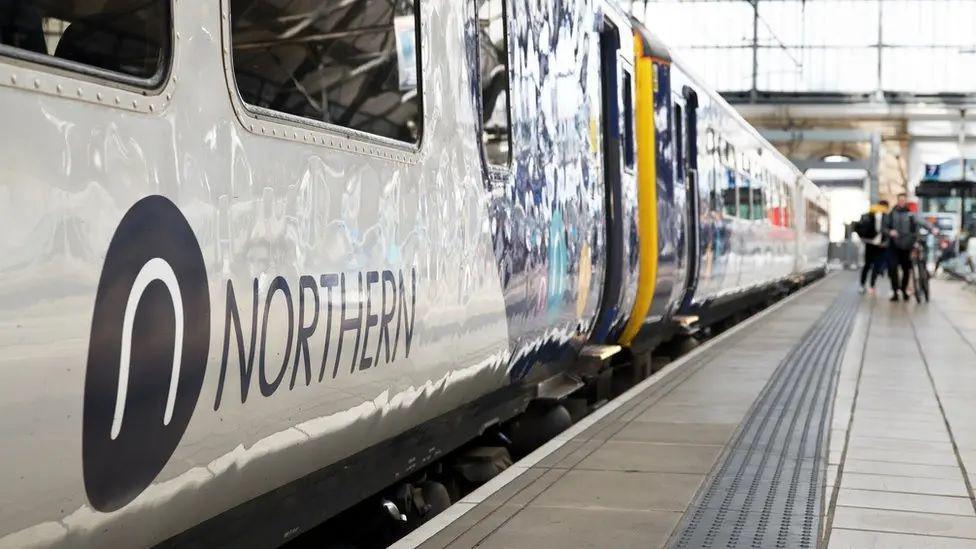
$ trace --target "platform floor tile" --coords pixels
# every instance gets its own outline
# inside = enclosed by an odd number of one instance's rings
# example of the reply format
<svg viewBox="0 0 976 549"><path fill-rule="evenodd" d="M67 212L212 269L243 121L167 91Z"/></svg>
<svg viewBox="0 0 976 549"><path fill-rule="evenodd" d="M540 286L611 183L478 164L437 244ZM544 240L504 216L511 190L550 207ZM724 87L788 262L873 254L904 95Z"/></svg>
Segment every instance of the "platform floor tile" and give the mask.
<svg viewBox="0 0 976 549"><path fill-rule="evenodd" d="M976 539L976 517L917 512L849 507L838 507L834 517L834 528L840 528L888 532Z"/></svg>
<svg viewBox="0 0 976 549"><path fill-rule="evenodd" d="M698 489L704 479L704 475L700 474L578 470L571 470L555 482L529 505L533 506L557 508L573 508L601 510L623 509L649 511L653 510L683 512L689 500Z"/></svg>
<svg viewBox="0 0 976 549"><path fill-rule="evenodd" d="M976 549L976 540L959 538L941 537L926 535L917 535L872 531L843 529L837 528L831 538L828 549Z"/></svg>
<svg viewBox="0 0 976 549"><path fill-rule="evenodd" d="M837 505L889 510L895 510L952 514L964 516L973 516L973 509L971 501L966 497L957 497L910 493L854 489L841 485L836 501Z"/></svg>
<svg viewBox="0 0 976 549"><path fill-rule="evenodd" d="M522 510L505 525L477 546L484 549L509 549L522 547L536 549L564 549L568 548L595 549L617 548L622 549L643 549L662 545L668 538L681 516L681 512L657 511L639 511L623 509L604 510L542 507L531 506Z"/></svg>
<svg viewBox="0 0 976 549"><path fill-rule="evenodd" d="M610 437L611 440L620 441L703 444L713 444L724 445L727 441L736 427L736 423L670 423L654 421L635 420L625 425L617 432Z"/></svg>

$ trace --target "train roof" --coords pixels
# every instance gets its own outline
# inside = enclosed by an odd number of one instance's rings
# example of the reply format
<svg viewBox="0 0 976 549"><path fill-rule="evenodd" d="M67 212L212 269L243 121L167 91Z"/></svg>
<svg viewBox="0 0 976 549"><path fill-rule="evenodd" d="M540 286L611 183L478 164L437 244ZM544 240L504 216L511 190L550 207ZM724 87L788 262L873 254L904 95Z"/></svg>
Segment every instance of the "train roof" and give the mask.
<svg viewBox="0 0 976 549"><path fill-rule="evenodd" d="M631 16L631 21L635 30L641 37L644 43L644 50L652 57L670 63L672 60L671 52L667 45L647 28L644 24L635 17Z"/></svg>

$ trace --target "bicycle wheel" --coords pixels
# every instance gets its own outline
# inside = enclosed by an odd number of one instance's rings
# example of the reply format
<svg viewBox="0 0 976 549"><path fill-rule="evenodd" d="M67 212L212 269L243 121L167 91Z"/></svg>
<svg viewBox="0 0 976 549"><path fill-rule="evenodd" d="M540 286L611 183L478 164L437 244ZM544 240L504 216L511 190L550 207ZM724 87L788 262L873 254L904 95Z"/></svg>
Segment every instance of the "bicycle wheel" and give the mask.
<svg viewBox="0 0 976 549"><path fill-rule="evenodd" d="M915 263L914 261L911 275L912 281L913 292L917 302L921 304L923 298L920 289L920 269L919 267L920 263L916 261Z"/></svg>
<svg viewBox="0 0 976 549"><path fill-rule="evenodd" d="M920 262L918 265L918 275L919 283L918 285L921 290L921 292L924 296L926 302L930 302L929 278L930 278L925 264Z"/></svg>

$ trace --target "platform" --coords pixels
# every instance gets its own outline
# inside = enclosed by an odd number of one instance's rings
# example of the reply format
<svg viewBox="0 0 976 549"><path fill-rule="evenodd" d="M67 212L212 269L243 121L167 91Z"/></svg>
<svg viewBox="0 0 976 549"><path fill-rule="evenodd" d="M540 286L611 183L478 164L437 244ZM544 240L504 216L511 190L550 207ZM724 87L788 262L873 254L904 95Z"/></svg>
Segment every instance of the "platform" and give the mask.
<svg viewBox="0 0 976 549"><path fill-rule="evenodd" d="M932 304L888 303L886 289L876 297L858 295L852 274L837 272L715 338L588 417L399 542L395 547L451 548L678 547L976 547L976 516L972 487L976 472L976 297L956 282L934 281Z"/></svg>

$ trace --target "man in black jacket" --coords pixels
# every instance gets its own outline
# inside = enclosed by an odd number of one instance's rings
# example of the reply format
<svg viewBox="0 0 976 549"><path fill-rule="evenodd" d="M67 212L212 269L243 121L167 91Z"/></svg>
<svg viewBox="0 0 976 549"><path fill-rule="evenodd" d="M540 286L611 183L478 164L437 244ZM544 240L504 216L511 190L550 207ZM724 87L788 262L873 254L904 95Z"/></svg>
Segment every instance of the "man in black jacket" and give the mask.
<svg viewBox="0 0 976 549"><path fill-rule="evenodd" d="M868 212L863 215L855 225L855 231L865 245L864 264L860 277L860 291L864 294L867 289L868 274L870 273L870 292L873 296L877 278L882 272L887 261L886 245L887 241L883 226L889 207L889 203L882 199L877 205L871 206Z"/></svg>
<svg viewBox="0 0 976 549"><path fill-rule="evenodd" d="M897 204L885 217L883 221L884 231L887 236L889 259L889 275L893 293L890 301L899 301L899 290L903 298L907 301L908 297L906 290L912 270L911 251L917 239L918 233L918 223L914 215L908 208L906 194L902 193L897 196ZM899 266L901 272L899 277Z"/></svg>

